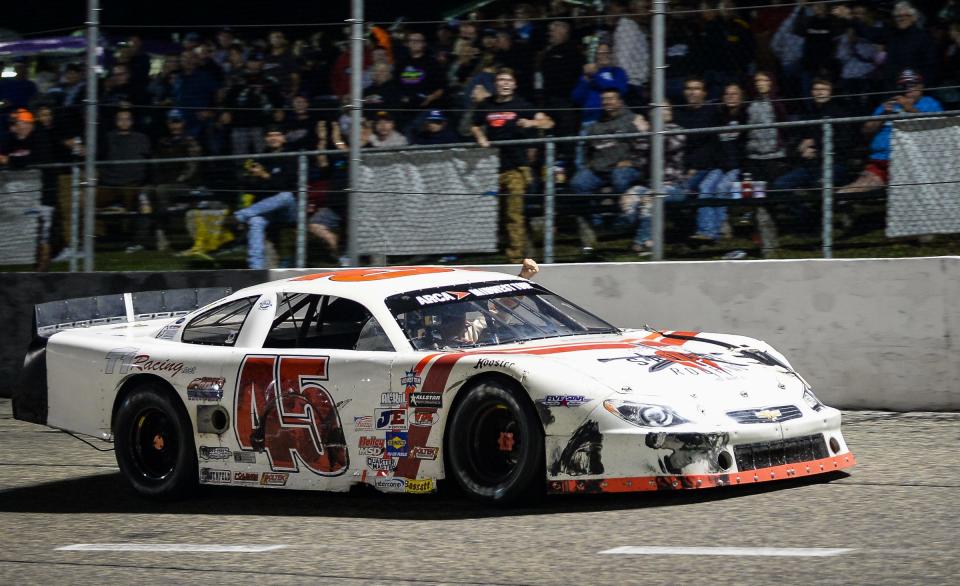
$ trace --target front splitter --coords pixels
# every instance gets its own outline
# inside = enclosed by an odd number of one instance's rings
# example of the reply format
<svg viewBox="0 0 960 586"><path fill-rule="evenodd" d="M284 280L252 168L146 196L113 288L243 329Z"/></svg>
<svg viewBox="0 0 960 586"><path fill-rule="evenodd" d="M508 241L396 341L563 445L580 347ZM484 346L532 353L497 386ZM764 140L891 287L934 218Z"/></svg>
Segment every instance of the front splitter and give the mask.
<svg viewBox="0 0 960 586"><path fill-rule="evenodd" d="M674 475L592 479L550 480L547 484L547 491L552 494L573 493L612 493L696 489L751 484L804 477L833 472L854 466L857 462L851 452L837 456L740 472L694 475Z"/></svg>

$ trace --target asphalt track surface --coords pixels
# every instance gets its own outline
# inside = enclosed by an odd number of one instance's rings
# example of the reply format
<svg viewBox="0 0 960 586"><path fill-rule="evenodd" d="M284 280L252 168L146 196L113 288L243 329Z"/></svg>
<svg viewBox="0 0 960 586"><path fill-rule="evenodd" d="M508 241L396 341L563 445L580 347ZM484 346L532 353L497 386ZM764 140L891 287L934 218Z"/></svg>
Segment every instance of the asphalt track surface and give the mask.
<svg viewBox="0 0 960 586"><path fill-rule="evenodd" d="M529 508L497 508L476 504L456 494L387 496L363 491L345 494L230 488L205 488L192 501L161 505L135 496L118 473L112 451L101 453L58 431L12 420L9 399L0 399L0 584L147 584L170 583L235 584L399 583L492 584L812 584L960 584L960 414L852 412L845 414L844 433L859 462L851 472L754 486L651 494L556 496ZM607 555L598 552L621 546L795 548L850 548L831 557L720 555ZM259 553L62 551L55 548L86 543L261 545L285 545L283 549Z"/></svg>

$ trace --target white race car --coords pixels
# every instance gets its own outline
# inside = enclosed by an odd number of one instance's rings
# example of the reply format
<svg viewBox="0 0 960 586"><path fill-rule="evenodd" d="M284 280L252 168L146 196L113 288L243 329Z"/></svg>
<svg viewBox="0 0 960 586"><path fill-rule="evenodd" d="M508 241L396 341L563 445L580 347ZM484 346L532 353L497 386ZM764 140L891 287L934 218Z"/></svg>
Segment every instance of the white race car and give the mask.
<svg viewBox="0 0 960 586"><path fill-rule="evenodd" d="M840 430L841 412L822 404L785 358L763 342L745 337L694 332L618 329L536 283L498 273L440 267L397 267L332 271L265 283L221 297L221 291L195 290L127 294L37 305L37 335L13 398L16 418L114 442L118 466L134 488L144 495L166 498L181 496L199 483L344 491L363 483L385 492L430 493L439 479L452 479L472 497L504 503L541 492L613 492L695 488L754 483L831 472L855 465Z"/></svg>

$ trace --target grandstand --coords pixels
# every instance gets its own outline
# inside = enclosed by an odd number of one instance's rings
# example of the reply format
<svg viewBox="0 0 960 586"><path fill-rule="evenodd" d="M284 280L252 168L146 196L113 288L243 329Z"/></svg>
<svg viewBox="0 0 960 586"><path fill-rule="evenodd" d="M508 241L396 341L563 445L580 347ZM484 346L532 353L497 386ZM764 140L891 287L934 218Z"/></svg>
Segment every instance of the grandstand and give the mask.
<svg viewBox="0 0 960 586"><path fill-rule="evenodd" d="M508 242L520 238L521 253L542 257L549 238L554 261L645 259L661 236L665 259L942 255L956 250L952 202L958 188L949 161L957 117L948 114L946 128L863 117L948 112L960 109L960 9L957 2L667 2L666 34L655 39L649 1L623 0L588 2L556 0L549 2L436 3L438 20L391 18L364 23L362 148L404 182L390 188L375 174L366 194L384 227L401 207L449 203L444 222L454 221L462 200L499 195L501 223L482 222L488 232L476 239L461 218L462 231L388 256L383 242L367 244L363 260L392 262L494 262L510 258ZM96 242L99 268L253 267L248 244L256 229L234 213L284 192L292 195L286 207L267 218L260 266L345 263L350 207L350 32L342 20L252 25L242 16L211 25L185 20L175 25L125 22L104 9L99 33L97 160L131 162L98 165ZM70 166L80 166L90 145L84 144L85 44L67 31L37 34L26 28L0 41L0 116L0 165L11 174L38 167L37 204L25 203L28 239L0 243L0 264L23 269L33 264L4 262L39 238L35 259L41 268L65 269L78 254L72 247L71 197L80 190ZM528 141L494 151L501 171L454 185L422 148L478 143L478 129L492 138ZM667 167L666 223L663 235L643 232L651 214L650 119L669 104ZM666 54L665 104L652 107L653 48L661 42ZM510 101L501 99L498 79L508 69L515 82ZM0 181L11 197L31 190L14 188L12 176ZM515 113L502 133L496 123L501 112ZM610 144L620 149L617 160L600 156ZM409 188L408 174L422 175L418 189ZM548 193L556 216L544 221ZM823 119L836 120L825 143ZM296 209L299 194L305 197L306 212Z"/></svg>

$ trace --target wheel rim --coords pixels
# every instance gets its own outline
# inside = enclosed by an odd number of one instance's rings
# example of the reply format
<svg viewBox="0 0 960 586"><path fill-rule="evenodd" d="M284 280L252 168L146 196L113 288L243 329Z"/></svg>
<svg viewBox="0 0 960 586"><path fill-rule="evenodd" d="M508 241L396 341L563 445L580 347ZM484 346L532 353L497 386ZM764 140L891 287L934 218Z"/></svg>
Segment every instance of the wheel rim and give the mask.
<svg viewBox="0 0 960 586"><path fill-rule="evenodd" d="M466 456L466 464L472 478L479 484L490 487L500 485L514 474L520 463L524 440L519 419L510 407L497 401L481 407L469 426Z"/></svg>
<svg viewBox="0 0 960 586"><path fill-rule="evenodd" d="M137 414L131 433L132 460L139 474L148 480L159 481L164 479L174 471L176 463L179 444L174 423L164 412L158 409L148 408Z"/></svg>

